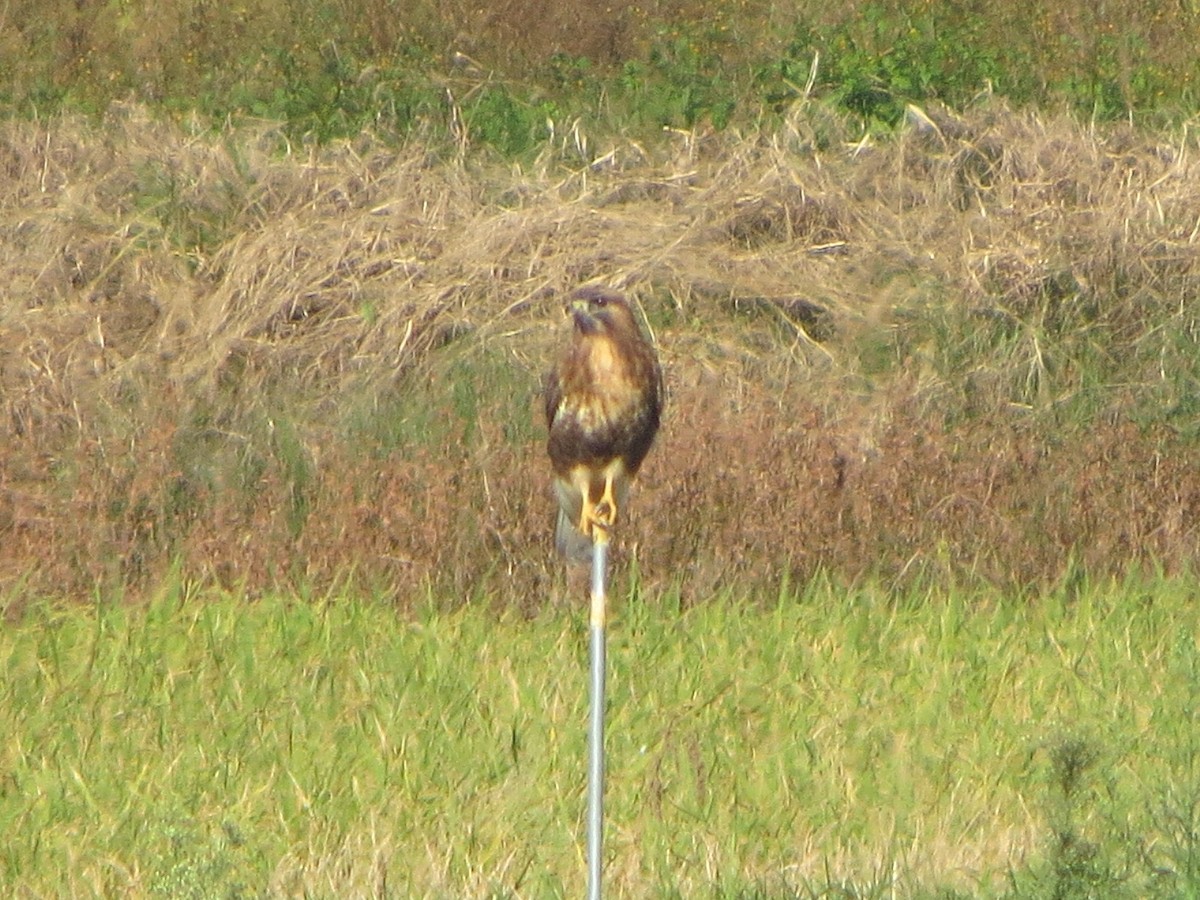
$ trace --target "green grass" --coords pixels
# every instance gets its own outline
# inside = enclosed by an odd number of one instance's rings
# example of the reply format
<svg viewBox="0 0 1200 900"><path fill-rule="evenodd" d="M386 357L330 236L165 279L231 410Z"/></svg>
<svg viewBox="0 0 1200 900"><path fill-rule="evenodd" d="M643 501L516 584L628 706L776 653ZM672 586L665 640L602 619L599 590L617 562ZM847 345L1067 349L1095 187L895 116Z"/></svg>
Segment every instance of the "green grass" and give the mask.
<svg viewBox="0 0 1200 900"><path fill-rule="evenodd" d="M126 3L97 4L85 10L65 0L17 0L5 14L13 26L0 42L0 102L36 118L64 109L101 114L115 101L138 100L172 115L279 119L294 139L330 140L372 129L401 136L445 136L454 102L474 144L513 158L536 154L546 143L548 119L565 131L581 118L594 135L617 133L649 139L664 127L747 125L783 110L801 95L817 55L816 91L870 130L889 130L901 119L906 103L938 99L960 107L988 89L1023 105L1068 106L1085 116L1116 120L1131 115L1182 122L1194 111L1200 71L1195 58L1195 5L1123 0L1099 8L1085 3L950 7L911 0L869 0L838 10L823 4L718 3L684 0L665 9L581 3L574 25L548 31L542 7L501 2L489 17L469 14L451 4L354 2L251 0L226 9L172 1L146 8ZM481 68L459 73L447 65L446 52L465 49L481 57ZM606 53L587 43L588 34L608 25L616 30Z"/></svg>
<svg viewBox="0 0 1200 900"><path fill-rule="evenodd" d="M1018 598L921 590L898 597L879 587L785 586L776 601L725 595L683 611L676 596L623 596L611 631L607 866L613 896L809 897L837 887L840 896L1178 897L1200 892L1200 619L1193 577L1090 584L1076 579L1049 596ZM324 897L577 896L581 893L586 644L582 610L558 607L530 619L469 605L402 614L382 599L197 596L174 584L148 605L36 606L0 633L1 883L9 896Z"/></svg>

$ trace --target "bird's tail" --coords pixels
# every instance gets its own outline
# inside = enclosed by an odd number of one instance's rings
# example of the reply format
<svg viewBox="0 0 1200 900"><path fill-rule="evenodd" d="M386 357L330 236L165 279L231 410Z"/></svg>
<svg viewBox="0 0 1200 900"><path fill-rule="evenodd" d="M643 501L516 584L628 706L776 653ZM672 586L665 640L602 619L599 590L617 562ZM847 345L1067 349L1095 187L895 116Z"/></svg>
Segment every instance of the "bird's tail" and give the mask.
<svg viewBox="0 0 1200 900"><path fill-rule="evenodd" d="M563 554L569 563L578 564L590 563L592 558L592 540L580 530L566 511L559 508L555 534L555 541L557 549Z"/></svg>

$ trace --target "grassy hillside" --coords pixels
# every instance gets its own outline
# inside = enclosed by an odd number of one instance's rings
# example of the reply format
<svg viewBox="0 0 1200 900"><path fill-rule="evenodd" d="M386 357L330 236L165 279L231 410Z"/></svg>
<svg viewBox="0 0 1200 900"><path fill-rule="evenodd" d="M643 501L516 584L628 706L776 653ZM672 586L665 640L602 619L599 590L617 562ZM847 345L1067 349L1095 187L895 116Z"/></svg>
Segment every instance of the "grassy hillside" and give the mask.
<svg viewBox="0 0 1200 900"><path fill-rule="evenodd" d="M607 880L611 897L838 897L1179 898L1200 892L1197 822L1200 679L1195 581L1132 580L1067 585L1028 605L992 593L892 592L867 583L848 590L821 582L779 589L767 603L726 592L689 611L677 594L622 596L611 633ZM530 617L470 606L448 613L438 597L401 623L390 603L342 597L260 599L190 592L175 582L145 606L38 607L0 633L0 718L5 786L0 792L0 884L14 897L572 897L582 892L586 643L576 610L561 608Z"/></svg>

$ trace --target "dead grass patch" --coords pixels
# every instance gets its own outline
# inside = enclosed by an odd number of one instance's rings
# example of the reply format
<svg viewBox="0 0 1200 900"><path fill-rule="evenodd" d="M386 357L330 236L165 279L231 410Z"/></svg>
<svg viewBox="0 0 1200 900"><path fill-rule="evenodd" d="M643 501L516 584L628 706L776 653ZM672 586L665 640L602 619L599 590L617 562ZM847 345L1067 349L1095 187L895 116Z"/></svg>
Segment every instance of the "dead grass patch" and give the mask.
<svg viewBox="0 0 1200 900"><path fill-rule="evenodd" d="M776 579L780 571L950 575L1024 584L1054 579L1069 558L1104 571L1151 560L1178 567L1194 564L1198 507L1194 409L1199 183L1192 140L1020 115L991 103L880 143L814 151L802 107L780 133L684 137L653 155L632 146L599 147L591 164L549 150L533 169L508 171L362 140L298 153L270 129L212 137L152 121L132 107L95 126L68 119L5 125L0 145L7 177L0 191L0 265L7 286L0 312L1 557L8 582L77 597L101 584L138 588L176 560L198 576L257 588L284 581L324 585L349 573L406 595L433 581L460 595L544 596L557 582L535 390L557 330L561 292L595 278L631 292L644 309L670 376L668 420L636 495L622 541L648 579L683 579L693 599L735 579Z"/></svg>

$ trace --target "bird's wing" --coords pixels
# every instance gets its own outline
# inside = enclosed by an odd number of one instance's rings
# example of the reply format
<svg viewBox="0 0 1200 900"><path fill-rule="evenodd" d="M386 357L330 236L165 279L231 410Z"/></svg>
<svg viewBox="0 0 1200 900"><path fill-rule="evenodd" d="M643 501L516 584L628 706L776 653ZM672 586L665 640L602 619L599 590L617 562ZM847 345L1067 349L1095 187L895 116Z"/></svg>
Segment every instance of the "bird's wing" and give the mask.
<svg viewBox="0 0 1200 900"><path fill-rule="evenodd" d="M559 407L562 401L562 388L557 369L553 369L545 375L543 386L543 395L547 426L552 427Z"/></svg>

